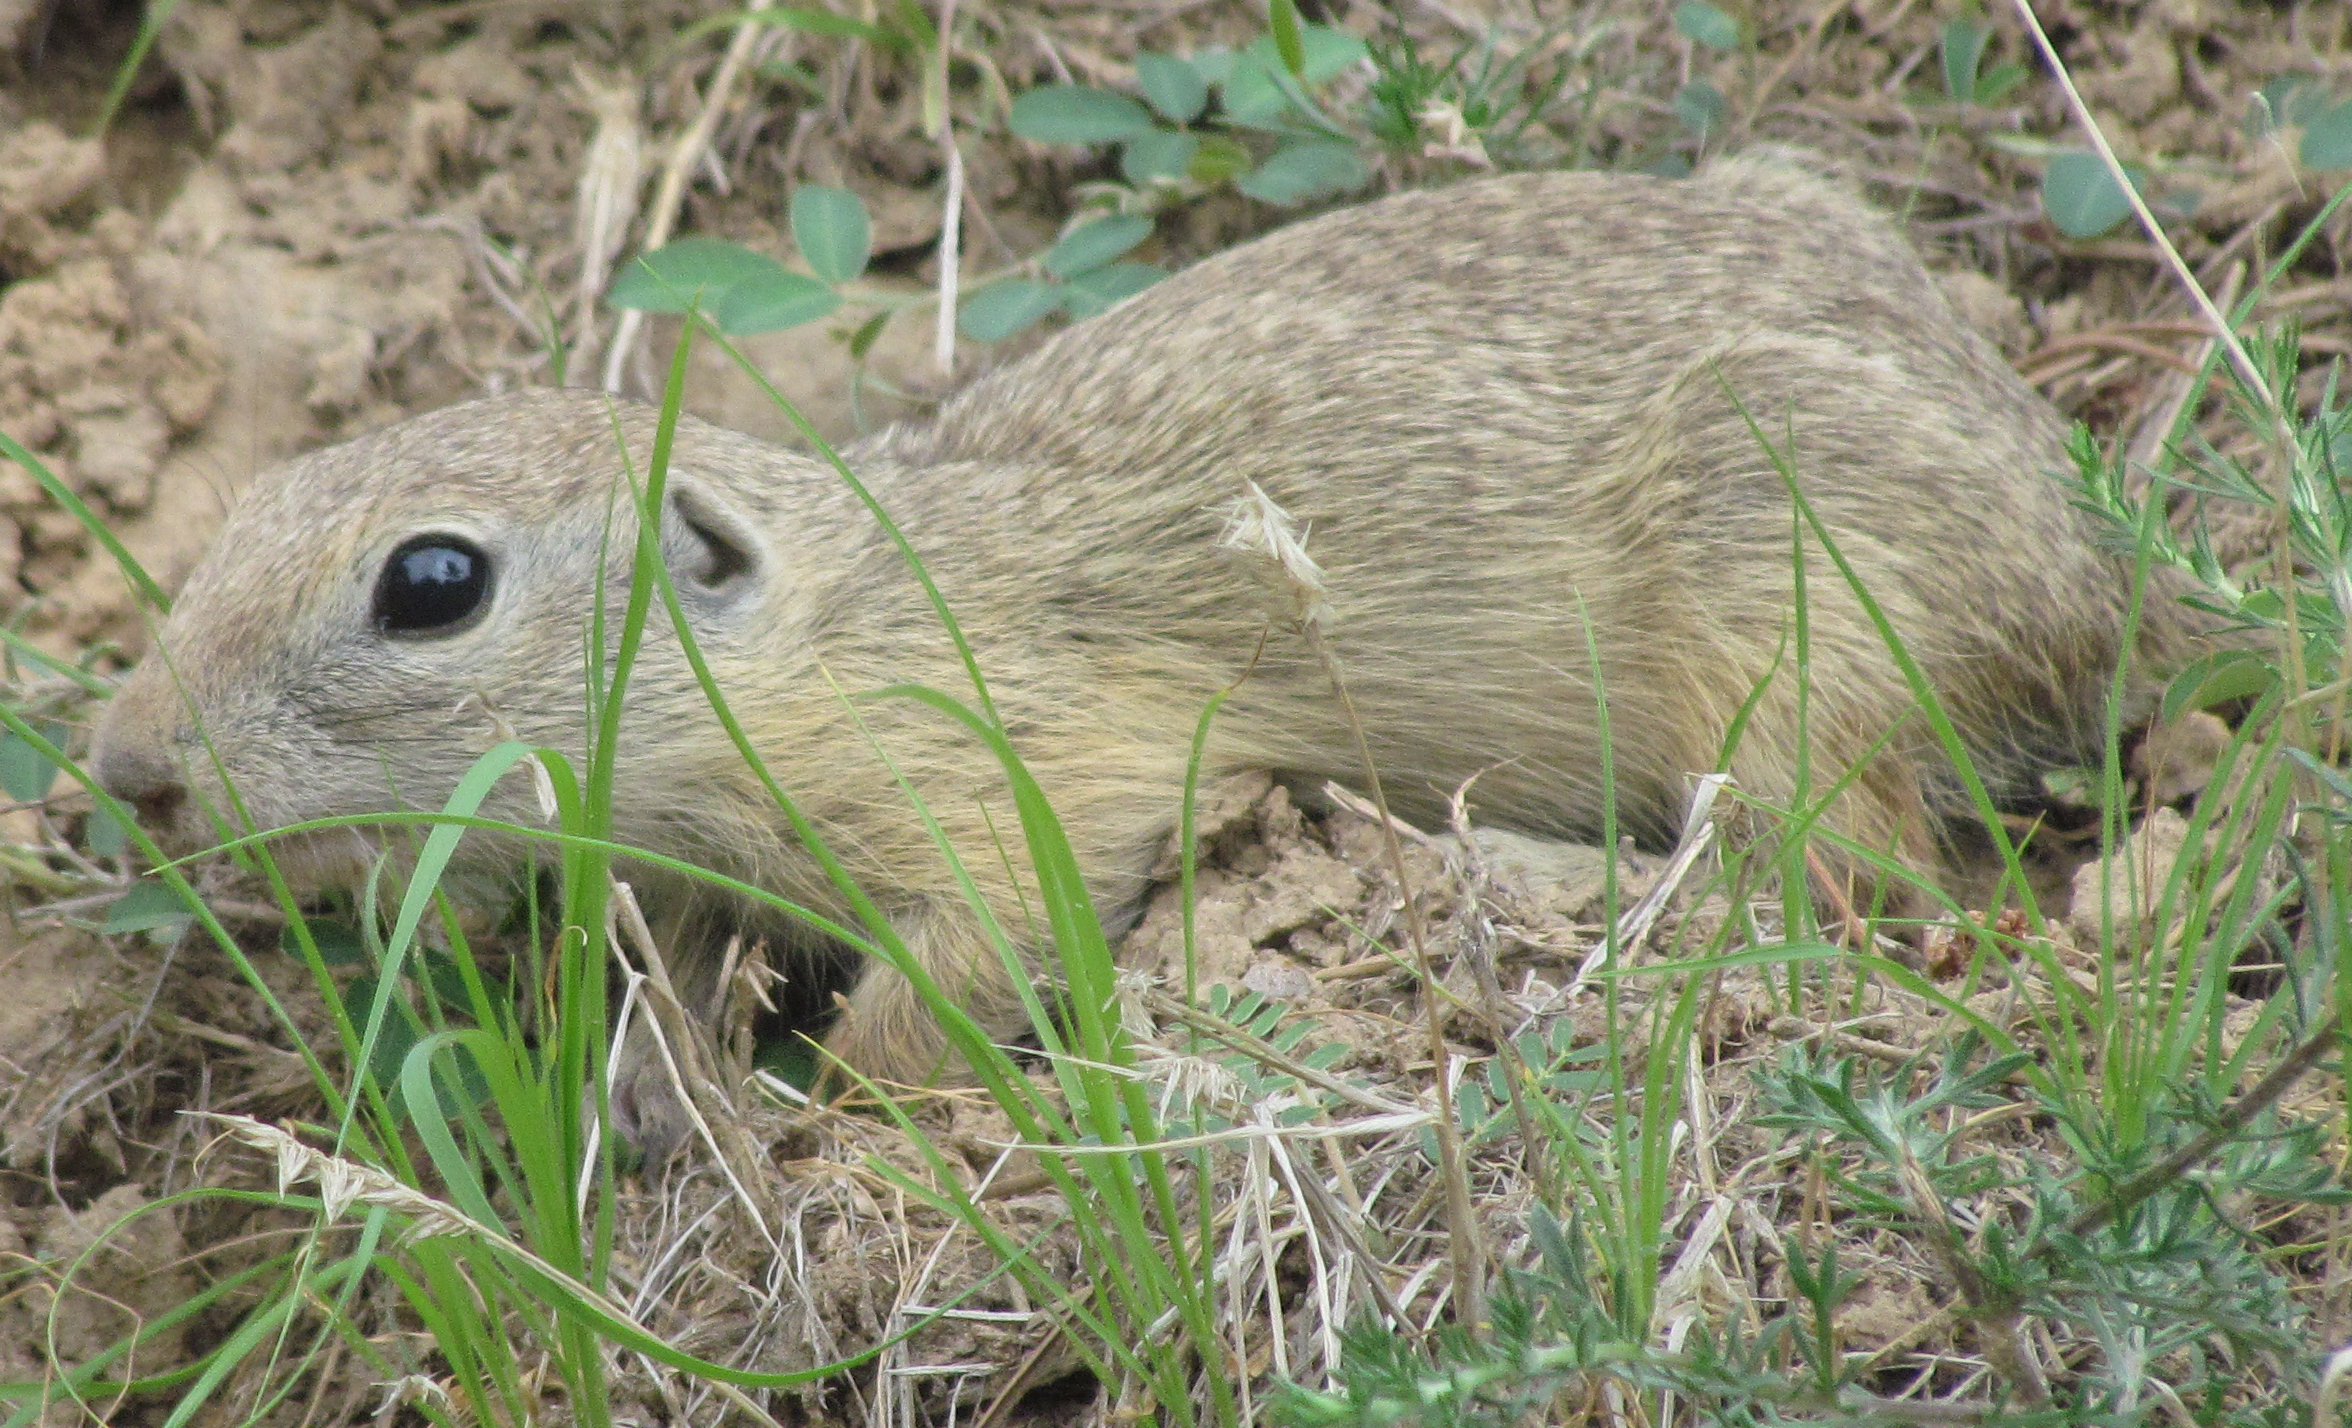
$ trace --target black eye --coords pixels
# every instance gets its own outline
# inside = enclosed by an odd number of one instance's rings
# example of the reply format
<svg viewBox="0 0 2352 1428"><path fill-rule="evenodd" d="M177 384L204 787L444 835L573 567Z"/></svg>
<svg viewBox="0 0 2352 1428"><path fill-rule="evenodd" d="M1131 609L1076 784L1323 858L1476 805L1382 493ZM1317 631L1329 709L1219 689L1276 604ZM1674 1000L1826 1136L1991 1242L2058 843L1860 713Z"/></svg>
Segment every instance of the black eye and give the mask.
<svg viewBox="0 0 2352 1428"><path fill-rule="evenodd" d="M451 534L415 536L401 545L386 562L374 596L374 617L379 630L389 635L447 634L470 620L486 604L490 583L490 558L469 540Z"/></svg>

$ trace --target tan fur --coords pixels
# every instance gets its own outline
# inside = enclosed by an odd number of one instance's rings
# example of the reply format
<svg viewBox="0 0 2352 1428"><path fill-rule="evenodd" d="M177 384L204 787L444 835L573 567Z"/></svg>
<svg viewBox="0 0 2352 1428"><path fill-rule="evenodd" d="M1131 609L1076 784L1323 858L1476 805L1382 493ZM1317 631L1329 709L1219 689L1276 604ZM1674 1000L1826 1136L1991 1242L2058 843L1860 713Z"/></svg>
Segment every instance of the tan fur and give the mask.
<svg viewBox="0 0 2352 1428"><path fill-rule="evenodd" d="M1189 736L1203 703L1245 668L1267 625L1257 590L1215 552L1222 508L1253 480L1306 525L1331 587L1332 637L1398 811L1425 820L1473 773L1482 822L1589 839L1601 821L1587 618L1608 693L1624 828L1652 843L1673 837L1692 773L1712 768L1734 712L1777 666L1731 765L1740 789L1769 803L1790 797L1799 760L1789 493L1726 390L1791 454L1803 489L1927 673L1998 795L2029 800L2040 767L2095 758L2124 630L2129 581L2067 504L2061 419L1956 318L1895 229L1841 188L1763 159L1723 164L1686 183L1590 173L1511 176L1400 196L1296 225L1203 263L971 385L931 423L853 443L844 454L909 534L973 639L1016 743L1057 807L1113 927L1132 915L1175 817ZM294 463L258 481L178 603L163 648L121 691L100 736L99 769L127 797L178 781L221 802L192 714L258 824L440 802L500 726L581 757L584 640L611 521L605 601L621 608L631 533L615 430L643 472L655 413L570 390L500 397L434 413ZM921 790L1006 927L1028 926L998 849L1016 826L996 764L960 729L914 705L840 698L914 680L969 698L958 661L900 557L827 466L686 419L670 479L692 510L754 557L749 587L690 602L700 643L754 742L931 969L991 1026L1012 1020L1013 994L965 898L874 747ZM723 735L659 620L630 691L616 796L618 837L753 881L836 917L848 916ZM1831 819L1841 833L1933 873L1963 798L1878 633L1818 546L1808 541L1811 781L1818 788L1888 741ZM1308 782L1361 774L1323 673L1280 630L1218 724L1208 774L1267 767ZM369 595L388 550L418 531L467 532L499 562L489 617L446 640L386 640L369 623ZM830 1044L867 1073L929 1075L940 1040L903 981L870 970ZM349 878L369 845L322 837L296 851L307 877ZM2170 601L2151 598L2143 656L2165 663L2184 638ZM534 822L527 786L514 777L491 811ZM665 523L665 549L690 564L696 538ZM166 820L184 843L206 826L185 806ZM477 839L485 865L514 851Z"/></svg>

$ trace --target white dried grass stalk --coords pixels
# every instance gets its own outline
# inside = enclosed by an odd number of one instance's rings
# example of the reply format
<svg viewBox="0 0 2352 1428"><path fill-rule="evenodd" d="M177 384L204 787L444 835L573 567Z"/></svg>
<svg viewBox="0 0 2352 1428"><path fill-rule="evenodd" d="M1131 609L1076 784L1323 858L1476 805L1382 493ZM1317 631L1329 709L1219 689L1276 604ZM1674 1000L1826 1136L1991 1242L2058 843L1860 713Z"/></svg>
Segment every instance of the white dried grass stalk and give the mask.
<svg viewBox="0 0 2352 1428"><path fill-rule="evenodd" d="M574 217L574 244L579 254L576 305L576 339L582 347L575 360L592 348L598 300L608 284L612 267L635 220L647 161L638 90L633 81L607 82L575 64L574 81L595 126L581 166Z"/></svg>
<svg viewBox="0 0 2352 1428"><path fill-rule="evenodd" d="M1348 1256L1341 1246L1335 1256L1328 1252L1302 1183L1302 1172L1289 1151L1288 1138L1282 1135L1274 1098L1259 1104L1253 1115L1273 1133L1261 1142L1287 1188L1293 1220L1305 1239L1315 1311L1310 1324L1327 1383L1337 1375L1341 1353L1336 1327L1344 1320L1344 1285L1335 1290L1334 1280L1343 1278ZM1276 1358L1283 1361L1282 1376L1291 1377L1284 1340L1278 1335L1275 1346ZM1267 1288L1270 1296L1279 1298L1280 1285L1270 1278Z"/></svg>
<svg viewBox="0 0 2352 1428"><path fill-rule="evenodd" d="M2338 1421L2338 1406L2343 1398L2347 1382L2352 1380L2352 1344L2332 1352L2325 1365L2316 1393L2311 1421L2315 1423L2333 1423Z"/></svg>
<svg viewBox="0 0 2352 1428"><path fill-rule="evenodd" d="M953 372L960 275L960 222L964 185L964 166L954 133L954 119L946 100L957 0L941 0L937 68L933 81L939 105L936 136L943 151L945 174L941 233L938 246L939 286L934 338L934 364L943 377Z"/></svg>
<svg viewBox="0 0 2352 1428"><path fill-rule="evenodd" d="M721 116L767 27L757 18L774 0L748 0L743 17L692 123L678 138L665 162L642 240L642 250L653 251L667 242L680 213L689 176L704 159ZM607 355L601 383L605 391L617 393L646 316L640 309L623 313Z"/></svg>
<svg viewBox="0 0 2352 1428"><path fill-rule="evenodd" d="M607 930L608 948L625 973L635 974L621 945L623 929L636 947L658 1005L650 1005L644 1024L653 1037L664 1067L690 1121L759 1234L772 1251L781 1252L779 1242L738 1171L735 1157L729 1155L702 1109L697 1092L708 1086L715 1099L724 1093L700 1066L699 1048L691 1044L693 1029L685 1024L686 1015L667 974L666 963L629 883L612 877ZM675 1052L686 1055L692 1067L683 1069L661 1024L663 1011L677 1020L685 1044ZM748 1164L752 1163L738 1127L729 1122L727 1140ZM731 1113L732 1108L723 1104L713 1107L722 1117Z"/></svg>
<svg viewBox="0 0 2352 1428"><path fill-rule="evenodd" d="M1698 779L1684 814L1683 831L1666 869L1646 896L1619 919L1618 942L1621 948L1630 949L1648 933L1703 854L1712 845L1717 830L1711 812L1723 788L1731 782L1729 774L1711 773Z"/></svg>
<svg viewBox="0 0 2352 1428"><path fill-rule="evenodd" d="M934 336L934 365L942 376L952 375L955 359L955 342L960 279L960 219L963 202L964 166L949 123L941 139L946 172L941 231L938 252L939 270L938 294Z"/></svg>
<svg viewBox="0 0 2352 1428"><path fill-rule="evenodd" d="M2013 0L2014 6L2065 95L2070 108L2087 135L2102 162L2164 262L2208 324L2233 368L2281 430L2276 433L2293 450L2293 433L2285 428L2284 408L2227 319L2175 247L2130 177L2074 82L2070 69L2059 55L2028 0Z"/></svg>

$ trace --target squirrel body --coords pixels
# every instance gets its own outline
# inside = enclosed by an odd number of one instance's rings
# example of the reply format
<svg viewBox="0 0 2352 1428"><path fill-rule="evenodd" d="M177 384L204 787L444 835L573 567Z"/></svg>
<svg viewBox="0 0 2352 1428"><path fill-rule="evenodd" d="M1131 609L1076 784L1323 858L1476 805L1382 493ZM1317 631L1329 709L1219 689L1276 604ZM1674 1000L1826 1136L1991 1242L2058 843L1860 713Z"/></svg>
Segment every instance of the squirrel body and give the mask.
<svg viewBox="0 0 2352 1428"><path fill-rule="evenodd" d="M1361 783L1362 760L1325 668L1218 545L1230 508L1253 482L1300 524L1327 583L1328 636L1395 811L1427 820L1471 777L1480 822L1583 840L1601 831L1604 692L1621 829L1646 844L1673 840L1695 775L1716 768L1733 722L1749 711L1727 766L1745 797L1778 806L1860 769L1823 826L1934 877L1972 808L1872 615L1797 515L1782 465L1930 684L1996 799L2030 804L2044 768L2097 762L2133 606L2130 563L2102 550L2055 473L2068 465L2065 422L1952 310L1895 227L1843 187L1771 158L1721 162L1682 182L1593 173L1523 174L1404 194L1300 223L1202 262L971 383L928 422L850 442L841 454L909 538L970 638L1012 741L1054 805L1112 929L1134 916L1176 821L1193 726L1208 699L1240 678L1209 739L1205 777L1269 768L1299 783ZM436 810L480 752L509 735L583 757L590 619L617 627L656 412L582 391L537 391L443 409L291 463L253 484L103 725L95 757L104 782L182 844L204 842L226 777L259 827L395 807ZM929 969L987 1027L1019 1020L999 954L897 780L919 791L1001 925L1026 941L1021 843L998 762L966 729L914 701L850 697L916 682L971 699L961 661L896 547L826 463L681 418L659 542L701 652L751 742ZM628 690L616 763L615 836L851 919L728 738L658 607ZM828 1045L866 1074L918 1080L935 1068L942 1040L904 980L876 966L862 973ZM488 561L487 588L467 624L418 634L387 625L388 560L438 534ZM378 837L340 830L289 839L279 857L308 881L352 881L378 852ZM2132 654L2153 672L2181 659L2190 632L2150 595ZM537 824L527 780L505 779L484 812ZM517 855L496 836L468 835L461 863L491 868ZM672 923L738 918L673 888ZM1796 595L1800 549L1807 595L1801 680Z"/></svg>

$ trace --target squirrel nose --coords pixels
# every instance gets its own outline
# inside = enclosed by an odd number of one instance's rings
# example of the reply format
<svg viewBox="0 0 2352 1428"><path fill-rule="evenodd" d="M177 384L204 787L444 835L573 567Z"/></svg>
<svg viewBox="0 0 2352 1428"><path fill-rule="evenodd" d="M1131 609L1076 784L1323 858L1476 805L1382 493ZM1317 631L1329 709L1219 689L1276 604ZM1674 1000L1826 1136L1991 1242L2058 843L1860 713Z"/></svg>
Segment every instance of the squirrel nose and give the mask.
<svg viewBox="0 0 2352 1428"><path fill-rule="evenodd" d="M187 798L187 788L176 761L133 747L114 745L102 748L96 770L100 784L112 795L133 807L142 825L154 830L169 829Z"/></svg>

